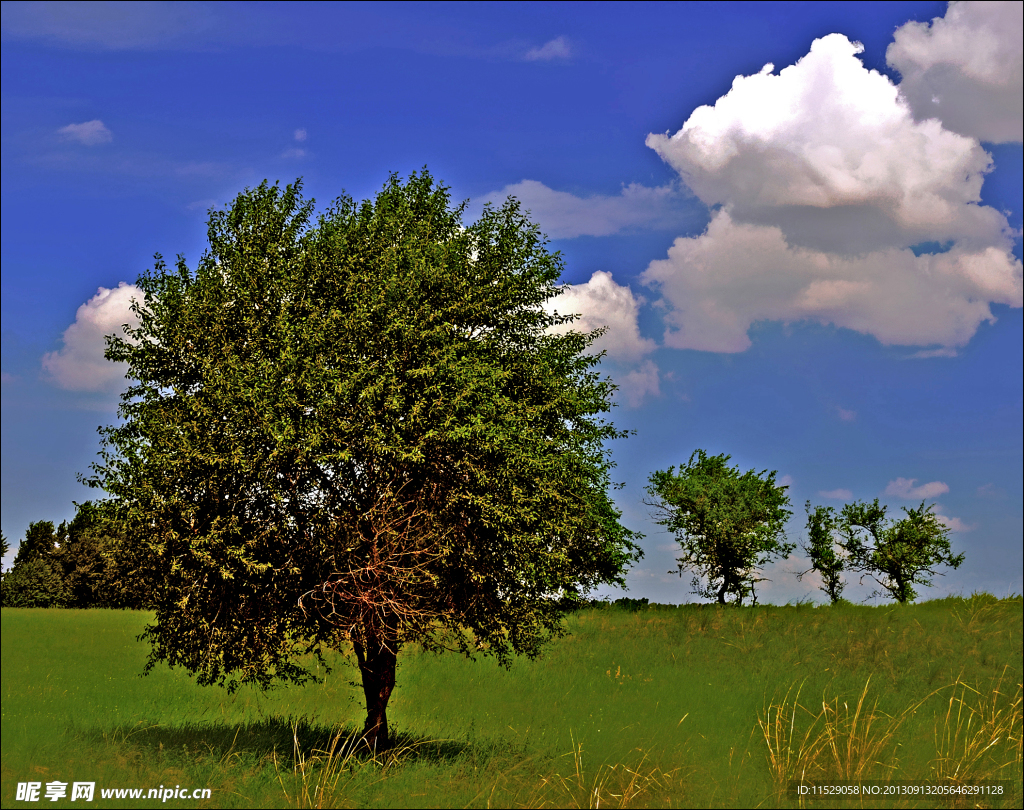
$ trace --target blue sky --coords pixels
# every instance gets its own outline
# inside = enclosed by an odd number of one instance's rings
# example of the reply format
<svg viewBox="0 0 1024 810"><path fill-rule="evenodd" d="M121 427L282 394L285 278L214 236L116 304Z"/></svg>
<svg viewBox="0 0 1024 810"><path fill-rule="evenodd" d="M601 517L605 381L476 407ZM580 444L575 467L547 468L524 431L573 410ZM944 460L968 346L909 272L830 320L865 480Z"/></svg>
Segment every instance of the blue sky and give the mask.
<svg viewBox="0 0 1024 810"><path fill-rule="evenodd" d="M95 427L112 421L122 379L102 358L102 335L124 321L133 283L157 251L195 263L204 246L206 211L264 179L303 182L322 206L344 191L360 199L372 195L390 174L428 167L473 214L486 201L517 195L565 257L568 291L557 306L579 313L585 326L607 325L605 370L621 385L614 419L636 434L613 447L623 521L645 535L646 558L629 574L630 595L665 602L689 601L689 579L673 575L672 539L653 523L642 492L651 471L683 463L697 447L786 477L795 509L789 538L802 543L803 504L881 498L894 508L936 502L967 562L926 593L1022 592L1022 130L1021 5L917 3L585 4L4 3L2 61L2 527L15 544L32 520L66 518L93 493L76 482L99 449ZM778 602L819 597L799 555L768 569L761 599ZM872 588L853 584L851 596L864 599Z"/></svg>

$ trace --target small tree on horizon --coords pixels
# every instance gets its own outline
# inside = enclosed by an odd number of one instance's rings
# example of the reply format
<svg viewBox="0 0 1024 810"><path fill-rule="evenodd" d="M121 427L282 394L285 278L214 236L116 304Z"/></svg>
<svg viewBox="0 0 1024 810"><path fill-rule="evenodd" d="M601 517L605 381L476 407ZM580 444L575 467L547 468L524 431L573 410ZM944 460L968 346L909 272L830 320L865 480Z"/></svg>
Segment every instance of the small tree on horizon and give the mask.
<svg viewBox="0 0 1024 810"><path fill-rule="evenodd" d="M624 585L624 569L641 554L610 500L608 440L625 436L604 419L615 386L593 370L600 357L586 351L596 335L549 330L573 317L548 313L543 304L558 295L562 264L512 198L466 227L443 187L424 170L403 182L393 175L376 198L358 204L344 196L316 222L297 182L283 189L263 183L209 216L209 248L194 271L181 258L172 270L161 261L140 279L139 326L109 340L107 358L127 364L132 385L121 399L121 424L103 429L104 450L89 482L110 492L126 522L135 566L155 574L149 667L160 661L185 667L202 684L301 682L314 676L304 655L351 644L361 673L367 711L362 740L373 750L389 745L387 713L400 648L414 641L428 650L493 655L506 666L513 654L537 655L545 641L561 633L565 605L600 584Z"/></svg>
<svg viewBox="0 0 1024 810"><path fill-rule="evenodd" d="M882 589L879 594L885 593L900 604L915 600L917 592L914 586L931 586L934 576L943 574L936 569L940 566L959 567L964 559L964 553L953 554L948 529L934 512L934 505L923 502L916 508L902 508L906 516L898 520L887 519L885 506L876 499L871 503L857 501L845 505L838 516L832 511L828 531L830 545L832 536L846 558L846 569L872 578ZM825 532L826 523L822 522L820 531ZM826 542L822 533L821 545Z"/></svg>
<svg viewBox="0 0 1024 810"><path fill-rule="evenodd" d="M817 571L823 581L819 588L828 595L832 604L840 603L845 585L842 574L846 567L846 561L841 546L837 546L833 534L839 521L834 508L830 506L817 506L813 508L808 500L805 505L807 520L808 543L802 548L812 562L812 568L798 574L798 580L811 571Z"/></svg>
<svg viewBox="0 0 1024 810"><path fill-rule="evenodd" d="M657 500L648 503L662 516L658 522L675 534L682 553L678 560L678 573L694 571L693 587L696 594L725 604L730 593L739 606L749 594L756 600L755 584L761 580L760 569L775 558L786 558L795 546L785 543L784 524L791 514L785 485L775 484L776 471L740 472L739 467L729 467L730 455L709 456L699 448L677 472L675 467L652 473L647 492Z"/></svg>

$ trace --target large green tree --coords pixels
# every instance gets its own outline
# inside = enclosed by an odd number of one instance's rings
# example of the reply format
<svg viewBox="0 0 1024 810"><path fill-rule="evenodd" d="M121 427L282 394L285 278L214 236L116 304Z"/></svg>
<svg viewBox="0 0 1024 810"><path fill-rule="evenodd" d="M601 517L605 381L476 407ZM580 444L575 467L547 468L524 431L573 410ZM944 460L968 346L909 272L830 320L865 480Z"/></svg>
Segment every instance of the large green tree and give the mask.
<svg viewBox="0 0 1024 810"><path fill-rule="evenodd" d="M121 424L103 429L104 447L90 482L106 490L122 510L136 569L153 571L156 618L145 633L152 645L151 659L185 667L203 683L301 681L312 676L307 654L351 643L361 672L368 713L362 737L372 749L388 745L387 703L395 683L396 657L402 645L493 655L506 664L513 654L536 655L544 641L560 633L563 604L601 583L623 584L624 570L640 553L609 497L611 463L604 442L622 436L605 418L614 386L594 371L593 334L550 332L571 317L548 314L544 304L558 295L562 262L512 199L465 225L447 190L424 171L403 180L393 175L376 197L358 204L344 196L316 221L297 183L283 189L263 183L209 218L207 251L193 270L180 258L173 270L160 261L140 279L139 326L109 340L107 358L126 363L131 384L120 404Z"/></svg>
<svg viewBox="0 0 1024 810"><path fill-rule="evenodd" d="M784 524L791 514L785 485L776 484L774 472L752 470L742 473L739 468L729 466L730 455L709 456L704 450L696 450L685 465L652 473L647 491L656 499L650 503L662 518L658 521L676 535L681 553L677 560L680 576L685 571L694 571L693 591L704 598L714 598L725 605L730 594L738 605L748 596L756 597L755 584L761 580L760 569L774 558L785 558L796 546L785 543Z"/></svg>

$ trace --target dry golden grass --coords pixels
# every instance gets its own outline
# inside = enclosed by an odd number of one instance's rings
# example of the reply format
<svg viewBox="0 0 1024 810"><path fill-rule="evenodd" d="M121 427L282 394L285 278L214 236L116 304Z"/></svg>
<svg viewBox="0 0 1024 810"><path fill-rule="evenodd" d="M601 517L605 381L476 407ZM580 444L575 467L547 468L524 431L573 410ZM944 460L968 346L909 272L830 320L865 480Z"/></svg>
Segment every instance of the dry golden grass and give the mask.
<svg viewBox="0 0 1024 810"><path fill-rule="evenodd" d="M936 756L932 764L934 775L937 780L959 784L1007 778L1010 773L1020 774L1022 767L1022 685L1018 683L1012 699L1004 690L1002 678L987 696L959 679L952 687L945 714L936 723L935 738Z"/></svg>
<svg viewBox="0 0 1024 810"><path fill-rule="evenodd" d="M880 711L876 702L868 703L870 676L855 704L836 698L822 700L820 711L815 712L799 704L800 689L790 700L792 688L781 701L769 703L758 723L767 747L767 761L778 792L784 791L791 780L848 782L883 779L896 769L897 731L922 703L915 703L894 717Z"/></svg>
<svg viewBox="0 0 1024 810"><path fill-rule="evenodd" d="M1022 767L1022 684L1018 684L1012 697L1004 689L1002 679L986 694L959 679L952 685L938 690L893 716L879 710L877 701L869 702L870 677L855 704L835 698L822 700L820 711L815 712L800 704L800 688L790 689L780 701L770 701L757 722L766 747L766 757L779 799L791 781L840 783L886 780L899 770L897 733L902 725L927 702L947 697L945 712L936 717L935 746L928 782L961 785L1019 778Z"/></svg>
<svg viewBox="0 0 1024 810"><path fill-rule="evenodd" d="M380 754L368 754L360 745L360 736L340 731L333 735L325 749L315 749L307 754L300 745L297 725L293 727L293 753L291 770L297 779L285 780L275 756L279 784L289 805L300 808L344 807L351 804L346 797L346 789L356 774L372 774L371 782L386 779L392 769L415 756L415 745L400 745ZM289 792L289 781L293 788Z"/></svg>
<svg viewBox="0 0 1024 810"><path fill-rule="evenodd" d="M634 764L603 764L591 773L585 765L583 745L574 742L573 749L565 758L571 758L572 769L566 776L558 773L542 777L540 785L525 807L624 808L647 805L656 793L674 792L678 796L678 769L666 772L649 762L650 753L636 748L637 760Z"/></svg>

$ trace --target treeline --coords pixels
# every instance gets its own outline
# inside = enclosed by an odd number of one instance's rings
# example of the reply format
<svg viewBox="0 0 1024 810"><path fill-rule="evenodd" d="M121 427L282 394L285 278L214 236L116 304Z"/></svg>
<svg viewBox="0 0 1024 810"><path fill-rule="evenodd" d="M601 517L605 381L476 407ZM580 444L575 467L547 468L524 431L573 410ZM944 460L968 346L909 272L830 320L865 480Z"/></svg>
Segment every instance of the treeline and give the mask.
<svg viewBox="0 0 1024 810"><path fill-rule="evenodd" d="M30 524L10 570L2 577L2 603L3 607L88 608L93 607L135 609L148 607L150 589L127 553L126 536L109 503L78 503L75 517L56 526L50 521L38 521ZM8 542L3 538L3 554L8 552Z"/></svg>

